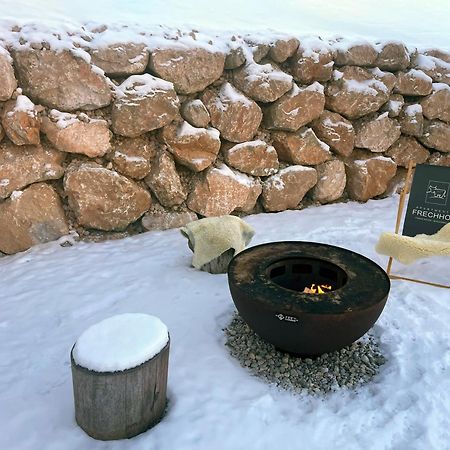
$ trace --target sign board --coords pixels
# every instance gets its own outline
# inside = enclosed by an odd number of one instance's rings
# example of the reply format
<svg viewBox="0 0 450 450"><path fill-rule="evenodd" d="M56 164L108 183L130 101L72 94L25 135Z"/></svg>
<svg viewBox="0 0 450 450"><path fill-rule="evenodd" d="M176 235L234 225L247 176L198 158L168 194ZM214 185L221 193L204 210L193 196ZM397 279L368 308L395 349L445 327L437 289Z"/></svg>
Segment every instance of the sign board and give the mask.
<svg viewBox="0 0 450 450"><path fill-rule="evenodd" d="M450 167L438 166L421 164L416 166L406 213L403 229L403 235L412 237L418 234L434 234L450 221Z"/></svg>

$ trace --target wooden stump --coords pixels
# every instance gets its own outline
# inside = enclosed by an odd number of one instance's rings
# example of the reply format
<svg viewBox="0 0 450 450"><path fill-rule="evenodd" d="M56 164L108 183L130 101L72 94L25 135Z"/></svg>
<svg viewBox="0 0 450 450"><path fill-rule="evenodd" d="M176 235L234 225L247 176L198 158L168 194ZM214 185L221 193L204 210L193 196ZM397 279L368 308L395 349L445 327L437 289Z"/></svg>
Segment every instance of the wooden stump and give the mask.
<svg viewBox="0 0 450 450"><path fill-rule="evenodd" d="M151 359L136 367L122 371L112 372L98 372L87 369L79 365L74 360L72 347L71 360L76 422L87 434L96 439L107 440L130 438L149 429L160 421L165 413L169 351L170 341L164 348Z"/></svg>

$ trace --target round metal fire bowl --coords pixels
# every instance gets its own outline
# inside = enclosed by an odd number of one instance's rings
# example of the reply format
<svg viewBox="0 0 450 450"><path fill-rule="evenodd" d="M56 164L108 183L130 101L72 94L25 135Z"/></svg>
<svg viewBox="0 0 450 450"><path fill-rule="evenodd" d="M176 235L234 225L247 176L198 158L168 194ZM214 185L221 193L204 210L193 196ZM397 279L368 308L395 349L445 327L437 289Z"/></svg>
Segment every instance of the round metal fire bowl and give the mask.
<svg viewBox="0 0 450 450"><path fill-rule="evenodd" d="M390 281L384 270L374 262L359 254L343 248L319 243L296 241L286 241L265 244L248 248L234 257L228 266L228 281L233 300L241 316L252 329L262 338L280 349L294 354L314 356L337 350L350 344L365 334L374 324L380 315L387 300L390 288ZM301 291L312 283L330 284L334 290L321 294L308 294Z"/></svg>

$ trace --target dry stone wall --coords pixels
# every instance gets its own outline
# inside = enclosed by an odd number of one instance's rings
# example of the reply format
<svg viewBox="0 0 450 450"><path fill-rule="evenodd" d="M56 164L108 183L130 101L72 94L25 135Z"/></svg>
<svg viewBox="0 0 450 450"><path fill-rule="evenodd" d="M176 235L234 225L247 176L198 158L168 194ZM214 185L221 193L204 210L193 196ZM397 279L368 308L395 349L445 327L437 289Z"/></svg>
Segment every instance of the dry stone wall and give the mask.
<svg viewBox="0 0 450 450"><path fill-rule="evenodd" d="M155 47L125 41L97 47L54 48L46 42L2 43L0 54L0 252L9 254L58 238L75 229L81 236L137 232L181 226L199 217L279 211L350 199L362 202L393 193L410 161L450 166L450 54L435 49L421 53L396 42L382 44L330 42L287 37L259 44L249 39L231 42L225 51L207 45L187 46L170 40Z"/></svg>

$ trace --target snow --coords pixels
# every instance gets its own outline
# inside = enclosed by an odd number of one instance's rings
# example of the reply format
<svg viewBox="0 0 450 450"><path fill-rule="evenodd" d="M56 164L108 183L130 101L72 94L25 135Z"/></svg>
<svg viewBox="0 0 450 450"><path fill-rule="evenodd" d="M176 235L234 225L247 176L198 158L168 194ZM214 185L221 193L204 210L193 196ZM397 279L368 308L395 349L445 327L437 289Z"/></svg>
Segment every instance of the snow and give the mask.
<svg viewBox="0 0 450 450"><path fill-rule="evenodd" d="M45 14L42 3L35 0L2 0L0 4L0 25L35 23L61 31L72 31L84 24L97 24L127 24L128 28L124 32L129 35L133 34L134 27L143 30L155 29L162 25L183 29L215 30L225 33L254 33L269 29L291 34L318 35L325 37L343 36L357 40L399 40L414 46L450 48L450 34L441 32L447 28L447 19L450 13L450 4L445 0L434 0L432 7L419 0L378 1L362 0L355 5L354 0L341 0L337 2L322 0L311 2L304 0L281 2L275 0L255 1L228 0L227 2L206 0L187 2L180 0L153 0L149 2L141 0L95 0L79 0L75 2L68 0L45 0Z"/></svg>
<svg viewBox="0 0 450 450"><path fill-rule="evenodd" d="M326 396L295 396L253 377L231 357L224 346L223 328L229 323L235 310L229 293L226 276L197 271L190 267L191 253L178 230L147 233L120 240L97 243L77 243L70 248L51 243L37 246L26 252L0 258L0 303L2 307L0 322L0 448L15 450L120 450L272 449L277 448L324 450L381 450L385 449L446 450L450 441L450 294L445 289L393 280L389 298L383 313L370 333L381 341L381 349L387 361L373 382L354 390L342 390ZM171 338L168 389L169 406L166 417L153 429L133 439L106 443L90 438L75 424L69 351L80 334L88 327L106 318L122 313L143 313L157 316L168 326ZM387 258L375 253L374 247L379 235L394 228L399 197L395 196L365 204L350 202L279 213L253 215L244 219L257 230L251 245L280 240L316 241L344 247L365 255L386 268ZM421 260L409 267L394 263L394 273L448 284L448 258Z"/></svg>
<svg viewBox="0 0 450 450"><path fill-rule="evenodd" d="M408 106L404 109L404 113L408 116L414 116L418 114L422 114L422 106L419 104L413 104Z"/></svg>
<svg viewBox="0 0 450 450"><path fill-rule="evenodd" d="M124 153L119 150L115 150L114 155L115 158L121 158L127 162L132 163L147 163L147 159L145 157L139 156L134 156L128 155Z"/></svg>
<svg viewBox="0 0 450 450"><path fill-rule="evenodd" d="M405 73L405 76L416 79L419 79L430 83L433 81L431 77L427 75L423 72L420 70L414 69L410 69L409 71Z"/></svg>
<svg viewBox="0 0 450 450"><path fill-rule="evenodd" d="M432 86L433 91L449 90L450 92L450 86L444 83L433 83Z"/></svg>
<svg viewBox="0 0 450 450"><path fill-rule="evenodd" d="M255 184L255 179L245 174L238 171L233 170L225 164L221 164L211 170L233 179L242 185L249 187L253 187Z"/></svg>
<svg viewBox="0 0 450 450"><path fill-rule="evenodd" d="M61 112L55 109L51 109L49 113L49 118L56 123L57 127L63 129L69 127L69 126L79 122L79 121L76 115L74 114L69 113Z"/></svg>
<svg viewBox="0 0 450 450"><path fill-rule="evenodd" d="M165 324L157 317L148 314L129 313L112 316L93 325L83 332L77 340L73 350L73 357L76 364L93 371L100 372L111 372L127 370L138 366L149 360L159 353L167 344L169 339L168 330Z"/></svg>
<svg viewBox="0 0 450 450"><path fill-rule="evenodd" d="M29 114L31 113L34 114L34 105L28 97L24 95L18 95L14 109L14 111L21 111L25 112Z"/></svg>
<svg viewBox="0 0 450 450"><path fill-rule="evenodd" d="M360 81L352 79L344 79L344 87L347 91L360 93L366 95L370 95L374 96L378 95L379 91L388 92L388 89L384 83L376 79Z"/></svg>
<svg viewBox="0 0 450 450"><path fill-rule="evenodd" d="M225 82L219 91L218 96L216 99L216 107L221 111L226 111L229 103L240 103L243 107L250 108L254 103L234 87L234 86L227 82Z"/></svg>
<svg viewBox="0 0 450 450"><path fill-rule="evenodd" d="M127 95L132 95L134 99L145 98L154 96L158 92L164 92L174 90L172 83L148 74L143 74L141 75L133 75L129 77L116 88L116 90L118 97L123 97Z"/></svg>
<svg viewBox="0 0 450 450"><path fill-rule="evenodd" d="M293 77L290 75L280 70L275 69L271 64L258 64L254 62L249 62L245 67L245 73L246 71L245 79L249 82L258 82L270 84L268 83L273 80L278 81L289 83L293 82Z"/></svg>
<svg viewBox="0 0 450 450"><path fill-rule="evenodd" d="M220 132L216 129L211 127L207 128L198 128L191 125L186 121L183 121L181 125L177 129L177 137L181 138L187 136L203 135L205 134L209 135L211 139L218 140L220 136Z"/></svg>

